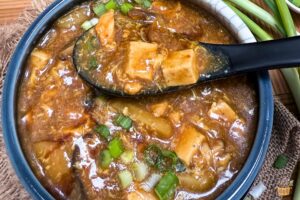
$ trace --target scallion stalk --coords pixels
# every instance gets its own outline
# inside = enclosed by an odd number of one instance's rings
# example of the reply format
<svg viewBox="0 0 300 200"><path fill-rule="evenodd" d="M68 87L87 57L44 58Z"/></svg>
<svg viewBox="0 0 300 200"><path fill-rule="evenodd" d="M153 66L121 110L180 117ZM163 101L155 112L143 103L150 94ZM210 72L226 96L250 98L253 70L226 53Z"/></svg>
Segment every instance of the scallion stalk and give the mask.
<svg viewBox="0 0 300 200"><path fill-rule="evenodd" d="M117 115L117 116L114 121L115 124L122 127L123 128L128 130L129 129L132 127L132 121L130 117L129 119L129 117L122 114L121 114Z"/></svg>
<svg viewBox="0 0 300 200"><path fill-rule="evenodd" d="M100 125L96 127L95 130L95 131L101 135L103 137L108 140L110 135L110 132L107 126L103 125Z"/></svg>
<svg viewBox="0 0 300 200"><path fill-rule="evenodd" d="M120 7L121 12L124 14L128 14L129 11L133 9L133 5L129 3L123 3Z"/></svg>
<svg viewBox="0 0 300 200"><path fill-rule="evenodd" d="M109 151L107 150L103 150L105 151L101 152L100 157L100 164L102 168L108 168L113 159Z"/></svg>
<svg viewBox="0 0 300 200"><path fill-rule="evenodd" d="M113 9L111 10L116 10L118 6L115 0L112 0L108 1L105 5L106 10L110 10Z"/></svg>
<svg viewBox="0 0 300 200"><path fill-rule="evenodd" d="M291 37L296 36L296 32L295 25L292 18L291 14L285 0L275 0L275 2L279 11L283 24L284 27L287 34L287 37Z"/></svg>
<svg viewBox="0 0 300 200"><path fill-rule="evenodd" d="M278 30L284 37L286 34L283 27L282 26L272 15L257 5L252 2L248 0L229 0L227 1L231 2L247 12L248 12L266 23L271 26L274 30Z"/></svg>
<svg viewBox="0 0 300 200"><path fill-rule="evenodd" d="M122 188L124 189L130 186L133 181L133 179L132 175L128 170L124 170L124 171L119 172L118 176L121 183Z"/></svg>
<svg viewBox="0 0 300 200"><path fill-rule="evenodd" d="M166 200L171 199L174 195L176 188L179 183L179 179L178 178L175 174L176 173L171 172L167 172L161 179L158 184L157 184L155 188L155 192L159 199L162 200Z"/></svg>
<svg viewBox="0 0 300 200"><path fill-rule="evenodd" d="M262 41L267 40L273 40L273 37L270 35L257 24L247 16L236 8L229 3L226 4L240 17L253 33L257 38Z"/></svg>
<svg viewBox="0 0 300 200"><path fill-rule="evenodd" d="M114 138L113 140L109 142L108 147L108 149L110 153L113 158L117 158L122 154L124 150L123 151L123 146L122 141L118 138Z"/></svg>
<svg viewBox="0 0 300 200"><path fill-rule="evenodd" d="M93 10L96 15L99 16L103 15L106 11L106 7L105 4L101 3L97 3L93 6Z"/></svg>

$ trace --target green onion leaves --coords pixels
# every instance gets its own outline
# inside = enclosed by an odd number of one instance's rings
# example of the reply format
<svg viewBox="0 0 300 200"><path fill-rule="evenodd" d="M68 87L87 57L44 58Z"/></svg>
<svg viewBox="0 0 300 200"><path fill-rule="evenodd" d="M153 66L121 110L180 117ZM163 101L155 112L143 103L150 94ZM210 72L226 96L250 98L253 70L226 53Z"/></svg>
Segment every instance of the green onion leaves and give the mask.
<svg viewBox="0 0 300 200"><path fill-rule="evenodd" d="M105 151L101 152L100 157L100 166L103 168L108 168L110 164L113 160L113 159L109 151L107 150L103 150Z"/></svg>
<svg viewBox="0 0 300 200"><path fill-rule="evenodd" d="M121 114L117 115L117 116L114 121L115 124L127 130L129 130L132 126L132 122L131 118L128 117L122 114Z"/></svg>
<svg viewBox="0 0 300 200"><path fill-rule="evenodd" d="M113 158L117 158L122 154L124 150L123 151L123 146L122 141L118 138L114 138L113 140L109 142L108 147L108 149L110 153Z"/></svg>
<svg viewBox="0 0 300 200"><path fill-rule="evenodd" d="M103 125L100 125L96 127L95 130L99 135L103 137L107 140L109 139L110 133L109 128L107 126Z"/></svg>
<svg viewBox="0 0 300 200"><path fill-rule="evenodd" d="M157 196L158 196L160 200L168 200L173 198L176 188L179 183L179 179L178 178L175 174L176 173L171 172L167 172L161 179L157 185L155 187L155 192Z"/></svg>
<svg viewBox="0 0 300 200"><path fill-rule="evenodd" d="M167 150L161 150L158 146L154 145L150 145L145 149L144 154L144 158L146 162L149 166L155 167L157 169L162 172L164 172L172 170L178 172L182 172L186 170L186 168L183 163L178 157L175 152Z"/></svg>

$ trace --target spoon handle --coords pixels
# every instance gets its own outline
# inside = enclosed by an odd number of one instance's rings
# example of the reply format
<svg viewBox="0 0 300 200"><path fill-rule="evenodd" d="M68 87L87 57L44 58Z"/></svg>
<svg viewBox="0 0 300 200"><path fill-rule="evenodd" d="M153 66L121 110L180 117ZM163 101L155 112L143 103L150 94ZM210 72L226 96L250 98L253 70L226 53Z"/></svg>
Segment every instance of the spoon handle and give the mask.
<svg viewBox="0 0 300 200"><path fill-rule="evenodd" d="M279 68L285 68L300 65L300 36L285 39L281 39L277 40L254 43L234 45L222 45L204 44L204 47L208 48L214 55L220 55L220 53L226 56L229 62L228 70L227 75L230 75L244 73L255 71L265 70Z"/></svg>

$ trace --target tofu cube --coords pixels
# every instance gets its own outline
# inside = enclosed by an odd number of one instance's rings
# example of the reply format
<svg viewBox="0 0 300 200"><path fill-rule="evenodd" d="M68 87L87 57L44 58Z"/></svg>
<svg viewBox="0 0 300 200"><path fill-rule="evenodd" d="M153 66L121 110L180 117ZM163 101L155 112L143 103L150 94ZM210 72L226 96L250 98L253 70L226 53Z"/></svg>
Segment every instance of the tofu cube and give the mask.
<svg viewBox="0 0 300 200"><path fill-rule="evenodd" d="M227 122L232 123L238 119L239 118L237 114L235 112L225 101L221 100L220 100L217 102L213 103L209 111L208 110L208 114L211 119L220 120Z"/></svg>
<svg viewBox="0 0 300 200"><path fill-rule="evenodd" d="M153 80L154 74L154 70L156 62L157 56L157 51L158 45L156 44L149 43L143 42L137 41L139 42L130 42L129 45L128 54L128 58L127 62L125 66L125 72L130 78L137 79L141 79L150 81Z"/></svg>
<svg viewBox="0 0 300 200"><path fill-rule="evenodd" d="M185 126L187 125L183 126L178 140L175 145L175 151L179 158L183 160L187 166L188 165L192 162L191 161L193 156L200 148L200 146L206 138L206 137L193 127L191 126Z"/></svg>
<svg viewBox="0 0 300 200"><path fill-rule="evenodd" d="M191 49L187 49L189 50L185 50L173 52L169 54L167 58L162 64L162 70L165 81L167 86L173 86L186 85L196 83L199 77L199 74L197 58L196 53Z"/></svg>

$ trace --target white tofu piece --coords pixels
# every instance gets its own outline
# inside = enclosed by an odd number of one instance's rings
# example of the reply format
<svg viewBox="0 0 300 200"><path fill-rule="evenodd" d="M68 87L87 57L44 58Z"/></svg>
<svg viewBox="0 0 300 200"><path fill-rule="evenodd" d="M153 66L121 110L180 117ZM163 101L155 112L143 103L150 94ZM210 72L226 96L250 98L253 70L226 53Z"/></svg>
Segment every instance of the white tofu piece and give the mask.
<svg viewBox="0 0 300 200"><path fill-rule="evenodd" d="M110 45L115 42L115 25L114 14L114 10L109 10L109 11L101 16L98 23L95 27L96 32L98 37L99 38L101 43L103 46Z"/></svg>
<svg viewBox="0 0 300 200"><path fill-rule="evenodd" d="M143 42L137 41L139 42L133 41L129 43L128 54L128 58L127 62L125 66L125 73L131 78L136 79L141 79L150 81L153 80L157 56L157 51L158 45L156 44Z"/></svg>
<svg viewBox="0 0 300 200"><path fill-rule="evenodd" d="M193 127L191 126L185 126L187 125L183 126L178 140L175 145L175 151L179 158L183 160L187 166L188 165L192 162L191 161L193 156L199 149L201 144L205 141L206 137Z"/></svg>
<svg viewBox="0 0 300 200"><path fill-rule="evenodd" d="M225 101L221 100L220 99L217 103L213 103L209 111L208 110L208 114L211 119L220 120L227 122L232 123L238 119L239 118L237 114L235 112Z"/></svg>
<svg viewBox="0 0 300 200"><path fill-rule="evenodd" d="M197 58L196 54L193 49L187 49L189 50L185 50L173 52L169 54L166 60L162 63L162 67L163 75L165 79L167 87L168 86L173 86L186 85L196 83L199 77L199 74Z"/></svg>

